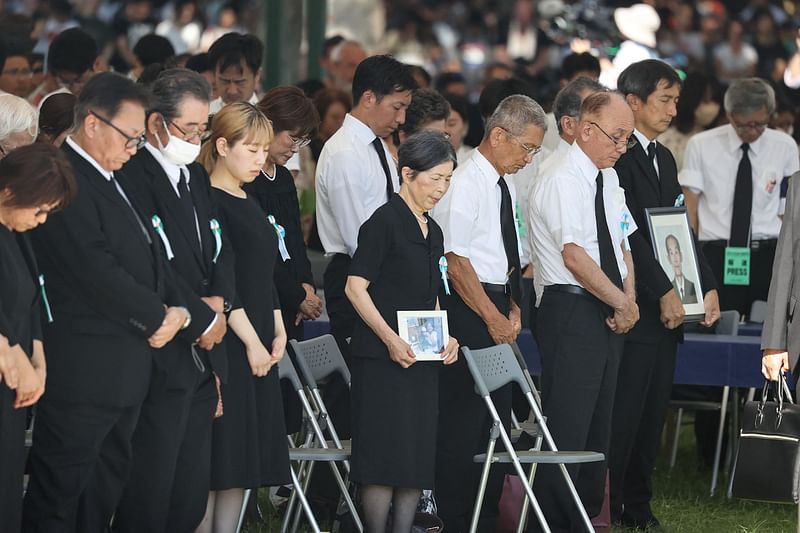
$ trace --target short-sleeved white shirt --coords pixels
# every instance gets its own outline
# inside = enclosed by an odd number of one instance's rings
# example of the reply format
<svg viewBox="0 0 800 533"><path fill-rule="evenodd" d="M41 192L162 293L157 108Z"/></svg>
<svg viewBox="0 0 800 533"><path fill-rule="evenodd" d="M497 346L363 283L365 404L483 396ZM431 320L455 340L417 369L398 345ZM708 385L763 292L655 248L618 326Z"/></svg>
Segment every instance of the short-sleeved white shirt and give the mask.
<svg viewBox="0 0 800 533"><path fill-rule="evenodd" d="M533 242L533 251L537 258L542 286L558 284L581 285L564 264L562 254L565 245L571 243L581 247L600 266L600 260L595 209L596 180L599 170L576 143L571 146L565 156L547 168L537 181L531 199L531 211ZM625 236L633 233L637 227L626 205L624 191L619 185L618 176L613 168L602 169L603 179L603 194L605 213L619 271L623 280L627 277L628 273L623 256L622 247ZM624 233L622 223L624 217L629 224Z"/></svg>
<svg viewBox="0 0 800 533"><path fill-rule="evenodd" d="M509 268L503 243L500 218L501 191L498 182L500 175L490 162L482 154L479 149L475 149L470 158L456 169L452 178L450 187L445 195L432 212L432 216L443 230L445 252L451 252L469 259L480 282L504 285L508 280L508 272ZM516 221L516 191L512 180L504 177L510 193Z"/></svg>
<svg viewBox="0 0 800 533"><path fill-rule="evenodd" d="M377 152L371 144L376 136L368 126L348 113L342 127L327 141L322 150L316 169L316 211L318 232L326 254L342 253L353 256L357 247L358 233L360 227L374 212L387 201L387 187L385 174ZM389 163L394 190L398 191L399 183L396 165ZM391 155L381 140L388 163L392 161Z"/></svg>
<svg viewBox="0 0 800 533"><path fill-rule="evenodd" d="M684 164L679 174L679 183L699 196L698 207L699 241L729 240L736 176L742 153L742 142L731 125L724 125L695 135L688 142L684 158ZM784 132L768 129L750 146L748 154L752 166L753 197L751 237L756 240L778 238L781 226L780 216L784 210L786 185L783 179L790 176L800 168L800 158L797 145L793 139Z"/></svg>

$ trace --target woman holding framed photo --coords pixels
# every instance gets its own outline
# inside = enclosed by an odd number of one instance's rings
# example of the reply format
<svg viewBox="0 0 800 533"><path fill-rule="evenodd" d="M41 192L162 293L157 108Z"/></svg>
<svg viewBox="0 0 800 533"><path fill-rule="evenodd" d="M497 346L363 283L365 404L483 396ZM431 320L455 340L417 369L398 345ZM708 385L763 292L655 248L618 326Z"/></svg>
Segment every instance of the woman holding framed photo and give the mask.
<svg viewBox="0 0 800 533"><path fill-rule="evenodd" d="M438 309L438 293L444 276L439 265L444 253L443 233L437 223L427 214L446 193L456 162L455 153L445 134L423 131L409 137L399 148L398 156L401 184L399 194L394 195L361 226L357 248L352 261L345 291L360 317L351 341L352 366L352 479L360 485L367 532L385 532L390 506L393 512L392 531L406 533L411 529L421 489L433 488L434 482L438 404L438 365L417 361L410 345L398 333L397 311L429 311ZM440 355L445 366L457 360L458 343L451 337Z"/></svg>

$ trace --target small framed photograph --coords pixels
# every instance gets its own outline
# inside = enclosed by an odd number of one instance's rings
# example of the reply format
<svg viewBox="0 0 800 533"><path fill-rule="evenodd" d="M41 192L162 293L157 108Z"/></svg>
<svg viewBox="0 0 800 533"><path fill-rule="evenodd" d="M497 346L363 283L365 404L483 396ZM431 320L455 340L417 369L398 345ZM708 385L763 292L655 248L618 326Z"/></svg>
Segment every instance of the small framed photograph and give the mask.
<svg viewBox="0 0 800 533"><path fill-rule="evenodd" d="M442 361L441 355L449 341L449 332L446 311L398 311L398 333L412 348L418 361Z"/></svg>
<svg viewBox="0 0 800 533"><path fill-rule="evenodd" d="M669 208L651 208L645 209L650 235L656 257L668 278L672 281L673 287L683 303L685 314L685 322L700 321L705 315L699 265L693 237L685 207L671 207Z"/></svg>

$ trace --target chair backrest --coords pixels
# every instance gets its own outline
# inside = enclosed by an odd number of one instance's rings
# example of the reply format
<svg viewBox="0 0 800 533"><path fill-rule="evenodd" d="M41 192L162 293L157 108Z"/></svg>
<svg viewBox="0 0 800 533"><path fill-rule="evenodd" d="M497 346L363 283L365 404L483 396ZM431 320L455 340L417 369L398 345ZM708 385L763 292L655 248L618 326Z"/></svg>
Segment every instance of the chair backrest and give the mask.
<svg viewBox="0 0 800 533"><path fill-rule="evenodd" d="M721 311L719 322L715 330L715 333L721 335L738 335L738 329L740 318L739 312L735 310Z"/></svg>
<svg viewBox="0 0 800 533"><path fill-rule="evenodd" d="M278 364L279 379L288 379L291 383L294 390L299 391L303 389L302 383L292 362L288 350Z"/></svg>
<svg viewBox="0 0 800 533"><path fill-rule="evenodd" d="M351 380L350 372L339 349L333 336L328 334L319 337L300 342L290 339L289 344L296 357L296 364L306 383L310 388L317 388L317 384L335 373L339 373L349 387Z"/></svg>
<svg viewBox="0 0 800 533"><path fill-rule="evenodd" d="M477 350L471 350L467 347L462 347L461 352L466 361L475 382L476 393L481 396L485 396L511 382L516 382L521 388L524 393L532 392L514 353L510 345L503 344Z"/></svg>
<svg viewBox="0 0 800 533"><path fill-rule="evenodd" d="M767 302L763 300L755 300L752 304L748 318L749 321L755 323L762 323L765 321L767 313Z"/></svg>

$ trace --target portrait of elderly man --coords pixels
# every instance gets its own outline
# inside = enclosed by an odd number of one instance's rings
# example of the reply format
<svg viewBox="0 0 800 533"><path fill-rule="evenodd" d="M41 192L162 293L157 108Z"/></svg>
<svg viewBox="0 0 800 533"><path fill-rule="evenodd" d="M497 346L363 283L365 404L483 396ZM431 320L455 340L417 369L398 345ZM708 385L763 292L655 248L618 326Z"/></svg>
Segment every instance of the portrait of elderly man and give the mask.
<svg viewBox="0 0 800 533"><path fill-rule="evenodd" d="M674 235L670 234L665 238L665 247L669 263L673 270L672 284L682 303L687 304L697 303L697 296L694 283L686 278L683 269L683 257L678 239Z"/></svg>

